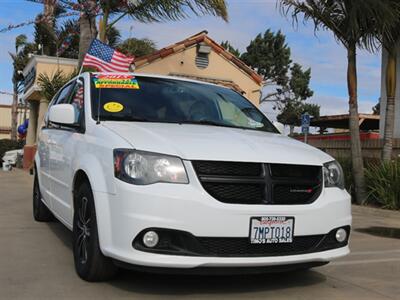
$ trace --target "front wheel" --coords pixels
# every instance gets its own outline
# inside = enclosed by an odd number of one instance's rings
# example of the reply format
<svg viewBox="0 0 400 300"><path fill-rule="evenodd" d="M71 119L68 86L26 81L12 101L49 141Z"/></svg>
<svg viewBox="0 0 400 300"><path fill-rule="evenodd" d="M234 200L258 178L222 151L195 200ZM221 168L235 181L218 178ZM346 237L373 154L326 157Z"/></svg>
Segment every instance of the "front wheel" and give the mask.
<svg viewBox="0 0 400 300"><path fill-rule="evenodd" d="M48 222L53 220L53 216L48 207L44 204L42 200L42 196L40 190L39 182L37 173L36 171L34 176L33 191L33 216L35 221L42 222Z"/></svg>
<svg viewBox="0 0 400 300"><path fill-rule="evenodd" d="M75 206L73 222L73 248L75 267L77 274L84 280L92 282L100 281L104 281L112 278L116 275L118 270L110 258L104 256L100 249L95 209L93 195L89 183L83 183L79 188L75 200Z"/></svg>

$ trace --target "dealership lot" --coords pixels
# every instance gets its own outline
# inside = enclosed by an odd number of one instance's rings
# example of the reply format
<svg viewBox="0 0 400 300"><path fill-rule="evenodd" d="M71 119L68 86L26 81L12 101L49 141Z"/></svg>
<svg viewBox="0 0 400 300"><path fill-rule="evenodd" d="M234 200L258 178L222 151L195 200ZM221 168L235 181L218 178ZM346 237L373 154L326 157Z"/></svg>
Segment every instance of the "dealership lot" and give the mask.
<svg viewBox="0 0 400 300"><path fill-rule="evenodd" d="M57 222L47 224L34 222L32 218L31 199L32 176L22 171L17 170L10 172L0 172L0 295L0 299L157 299L181 297L200 298L239 299L243 298L262 299L400 299L400 213L367 208L353 207L354 218L351 245L352 254L343 259L305 273L275 274L268 275L209 277L143 274L124 270L116 280L106 283L88 283L79 279L75 273L73 263L70 232Z"/></svg>

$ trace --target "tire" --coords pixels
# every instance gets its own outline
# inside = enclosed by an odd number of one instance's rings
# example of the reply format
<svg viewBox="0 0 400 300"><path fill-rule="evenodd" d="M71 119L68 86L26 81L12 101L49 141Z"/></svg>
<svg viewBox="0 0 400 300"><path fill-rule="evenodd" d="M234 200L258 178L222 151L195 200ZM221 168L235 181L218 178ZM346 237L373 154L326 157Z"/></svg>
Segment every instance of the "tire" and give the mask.
<svg viewBox="0 0 400 300"><path fill-rule="evenodd" d="M37 173L36 171L34 176L33 193L33 216L35 221L42 222L48 222L53 220L53 216L49 209L48 208L42 201L42 196L41 194Z"/></svg>
<svg viewBox="0 0 400 300"><path fill-rule="evenodd" d="M103 255L100 248L98 234L95 206L92 191L88 183L83 183L78 189L74 201L75 205L73 221L73 249L75 268L79 277L86 281L92 282L96 282L109 280L116 276L118 269L113 263L111 259Z"/></svg>

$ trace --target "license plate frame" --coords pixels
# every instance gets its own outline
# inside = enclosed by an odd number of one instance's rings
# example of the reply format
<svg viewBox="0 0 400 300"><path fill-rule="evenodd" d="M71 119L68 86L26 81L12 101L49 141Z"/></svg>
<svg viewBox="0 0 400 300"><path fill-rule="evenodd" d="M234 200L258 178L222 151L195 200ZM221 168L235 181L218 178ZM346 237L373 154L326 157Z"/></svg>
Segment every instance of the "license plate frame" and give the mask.
<svg viewBox="0 0 400 300"><path fill-rule="evenodd" d="M250 244L285 244L292 243L294 238L295 218L292 216L260 216L256 217L250 217L249 240ZM258 229L255 228L258 220ZM290 230L286 229L290 227ZM271 226L276 225L278 226Z"/></svg>

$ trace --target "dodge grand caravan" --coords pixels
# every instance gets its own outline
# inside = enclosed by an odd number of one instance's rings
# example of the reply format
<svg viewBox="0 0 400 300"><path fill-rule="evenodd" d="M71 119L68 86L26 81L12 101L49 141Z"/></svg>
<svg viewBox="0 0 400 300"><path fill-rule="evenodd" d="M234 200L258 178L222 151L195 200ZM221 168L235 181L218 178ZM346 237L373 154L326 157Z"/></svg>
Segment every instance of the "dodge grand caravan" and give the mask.
<svg viewBox="0 0 400 300"><path fill-rule="evenodd" d="M34 165L33 214L36 221L49 221L55 217L72 231L74 260L77 274L86 281L106 280L115 275L119 267L135 268L141 270L214 274L222 272L263 272L293 269L305 269L322 265L349 253L348 243L351 221L351 203L349 194L345 191L342 168L332 157L306 144L281 135L266 117L242 95L225 87L180 78L135 74L84 73L64 86L52 100L41 131Z"/></svg>

